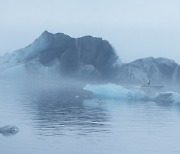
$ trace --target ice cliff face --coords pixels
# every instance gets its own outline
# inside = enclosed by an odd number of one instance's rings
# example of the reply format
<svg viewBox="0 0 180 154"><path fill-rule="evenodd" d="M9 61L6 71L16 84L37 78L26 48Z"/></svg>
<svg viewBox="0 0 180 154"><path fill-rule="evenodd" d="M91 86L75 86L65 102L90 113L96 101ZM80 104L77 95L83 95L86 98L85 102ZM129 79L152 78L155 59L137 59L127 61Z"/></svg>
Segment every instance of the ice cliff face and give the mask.
<svg viewBox="0 0 180 154"><path fill-rule="evenodd" d="M28 46L24 48L5 55L2 57L0 57L0 77L29 77L33 75L43 77L41 76L52 77L70 77L84 79L86 80L91 79L104 79L110 81L115 81L119 83L146 84L150 78L152 84L171 83L175 83L180 82L180 65L171 60L163 58L158 58L156 59L152 57L141 59L136 60L130 63L119 64L119 59L114 50L108 41L99 38L88 36L83 37L79 38L73 38L69 36L62 33L58 33L54 34L44 31L33 43Z"/></svg>
<svg viewBox="0 0 180 154"><path fill-rule="evenodd" d="M46 74L65 76L71 76L83 78L92 78L90 77L99 78L103 77L108 78L111 76L111 73L114 69L114 65L118 58L115 52L109 42L96 37L87 36L80 38L72 38L69 36L62 33L53 34L46 31L41 34L39 38L35 40L32 44L22 49L16 51L10 54L6 54L6 55L0 58L0 72L2 76L12 75L16 74L20 76L24 73L25 74ZM15 71L17 73L11 73Z"/></svg>
<svg viewBox="0 0 180 154"><path fill-rule="evenodd" d="M139 59L134 61L130 63L123 64L119 69L119 72L117 76L117 80L126 83L132 83L136 84L137 83L142 84L146 84L149 79L151 80L152 84L154 84L175 83L180 82L180 65L179 65L172 60L164 58L158 58L148 57L150 58Z"/></svg>

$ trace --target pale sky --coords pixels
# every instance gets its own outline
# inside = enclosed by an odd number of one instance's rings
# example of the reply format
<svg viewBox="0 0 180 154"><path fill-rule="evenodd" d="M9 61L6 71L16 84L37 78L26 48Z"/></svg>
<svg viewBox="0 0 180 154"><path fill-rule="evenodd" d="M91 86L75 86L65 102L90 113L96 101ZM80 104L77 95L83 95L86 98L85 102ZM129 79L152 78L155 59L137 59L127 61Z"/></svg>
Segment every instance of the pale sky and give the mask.
<svg viewBox="0 0 180 154"><path fill-rule="evenodd" d="M97 36L109 41L115 49L123 62L129 62L139 58L152 56L157 57L164 57L173 59L180 64L180 0L0 0L0 54L7 52L13 51L26 46L33 42L45 29L53 33L62 32L73 37L79 37L87 35Z"/></svg>

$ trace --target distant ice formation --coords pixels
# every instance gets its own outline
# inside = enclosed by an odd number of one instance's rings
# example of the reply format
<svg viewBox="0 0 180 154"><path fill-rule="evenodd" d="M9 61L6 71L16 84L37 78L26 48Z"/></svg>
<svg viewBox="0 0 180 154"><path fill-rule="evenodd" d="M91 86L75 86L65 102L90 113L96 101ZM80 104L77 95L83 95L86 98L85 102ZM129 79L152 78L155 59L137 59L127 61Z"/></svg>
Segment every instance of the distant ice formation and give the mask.
<svg viewBox="0 0 180 154"><path fill-rule="evenodd" d="M146 84L148 80L151 80L151 83L155 84L159 84L163 85L180 83L180 65L174 61L166 58L155 58L151 57L139 59L129 63L122 63L120 59L113 48L109 42L100 38L90 36L86 36L79 38L73 38L69 36L62 33L58 33L54 34L45 31L32 43L24 48L15 51L11 53L8 53L1 57L0 58L0 77L8 78L9 77L15 78L20 78L30 76L50 77L60 77L64 76L66 77L82 79L86 81L93 79L98 80L106 79L106 81L115 83L116 82L126 84L124 83L133 84Z"/></svg>
<svg viewBox="0 0 180 154"><path fill-rule="evenodd" d="M122 64L120 68L119 67L119 72L116 77L118 81L122 83L126 83L131 84L129 83L136 84L146 84L149 79L151 80L153 84L166 84L166 85L174 83L179 83L180 81L180 68L178 64L174 61L166 58L157 58L150 57L146 58L138 59L132 62L128 63Z"/></svg>
<svg viewBox="0 0 180 154"><path fill-rule="evenodd" d="M45 31L31 44L26 47L19 50L13 51L15 52L5 54L4 56L0 57L0 76L7 77L17 76L22 77L32 75L40 75L45 76L47 75L54 76L54 74L64 75L70 77L77 77L86 79L90 78L94 78L96 79L100 77L107 78L113 75L112 73L114 69L118 59L118 57L109 42L100 38L90 36L86 36L79 38L73 38L69 36L62 33L58 33L54 34Z"/></svg>

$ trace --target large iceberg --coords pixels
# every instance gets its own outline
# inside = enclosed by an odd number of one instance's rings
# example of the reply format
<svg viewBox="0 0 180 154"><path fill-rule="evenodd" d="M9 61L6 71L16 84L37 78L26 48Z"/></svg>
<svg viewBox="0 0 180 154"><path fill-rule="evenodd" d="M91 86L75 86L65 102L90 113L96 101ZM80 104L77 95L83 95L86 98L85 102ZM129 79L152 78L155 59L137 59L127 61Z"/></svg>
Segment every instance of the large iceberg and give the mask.
<svg viewBox="0 0 180 154"><path fill-rule="evenodd" d="M100 38L90 36L86 36L79 38L73 38L69 36L62 33L58 33L54 34L45 31L31 44L26 47L0 57L0 76L10 77L14 77L14 75L21 77L28 74L28 75L47 76L52 76L56 75L74 78L86 79L98 79L100 78L111 79L116 69L116 65L119 60L117 55L115 51L109 42ZM16 69L18 73L14 73Z"/></svg>
<svg viewBox="0 0 180 154"><path fill-rule="evenodd" d="M7 53L3 56L0 56L0 77L9 78L7 77L16 78L26 78L26 76L43 77L53 77L57 78L61 77L77 79L88 81L95 80L104 80L109 82L125 84L138 85L147 84L148 80L151 80L151 83L157 85L170 85L180 83L180 65L174 61L169 59L163 58L157 58L149 57L135 60L129 63L125 63L121 62L118 55L112 46L109 42L101 38L89 36L86 36L78 38L74 38L62 33L58 33L54 34L45 31L32 43L24 48L15 51L11 53Z"/></svg>

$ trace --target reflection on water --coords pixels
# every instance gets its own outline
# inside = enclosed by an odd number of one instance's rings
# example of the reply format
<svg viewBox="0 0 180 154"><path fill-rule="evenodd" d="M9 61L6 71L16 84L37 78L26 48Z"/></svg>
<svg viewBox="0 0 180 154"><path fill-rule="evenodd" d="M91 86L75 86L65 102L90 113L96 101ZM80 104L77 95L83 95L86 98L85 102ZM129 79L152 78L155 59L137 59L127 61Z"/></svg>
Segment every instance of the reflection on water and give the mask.
<svg viewBox="0 0 180 154"><path fill-rule="evenodd" d="M40 84L35 82L33 83L24 83L16 85L12 85L7 83L0 83L0 127L9 124L16 125L19 129L19 133L11 137L0 136L0 153L5 154L48 154L50 153L57 154L61 153L66 154L117 154L122 153L129 154L133 153L137 154L142 153L157 154L161 153L165 154L174 153L180 153L179 143L180 141L180 108L176 105L159 104L152 102L128 102L117 100L99 100L89 99L91 93L84 91L75 85L67 86L69 85L56 82L48 84L46 83Z"/></svg>
<svg viewBox="0 0 180 154"><path fill-rule="evenodd" d="M71 95L72 91L65 91L61 89L57 91L47 91L45 92L43 91L40 93L33 95L34 99L29 104L33 111L33 120L37 122L36 123L35 127L40 130L42 134L50 135L54 134L64 134L64 130L67 134L67 131L77 131L77 133L86 135L86 134L94 132L104 132L108 131L107 126L108 119L108 115L105 109L100 106L95 105L95 106L84 102L81 96L76 97L76 96Z"/></svg>
<svg viewBox="0 0 180 154"><path fill-rule="evenodd" d="M24 86L24 85L12 85L7 85L5 84L3 92L6 99L9 99L8 95L14 96L14 98L18 98L13 100L24 111L31 116L33 123L32 125L39 135L68 135L67 131L76 133L80 135L87 135L94 132L102 132L106 133L109 131L108 126L108 122L109 118L108 113L106 109L96 103L93 104L89 101L85 99L92 93L85 91L80 87L76 85L72 85L57 83L61 85L50 83L50 85L44 82L41 86L39 83L38 87L34 87L29 85Z"/></svg>

